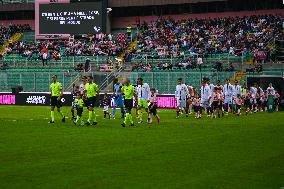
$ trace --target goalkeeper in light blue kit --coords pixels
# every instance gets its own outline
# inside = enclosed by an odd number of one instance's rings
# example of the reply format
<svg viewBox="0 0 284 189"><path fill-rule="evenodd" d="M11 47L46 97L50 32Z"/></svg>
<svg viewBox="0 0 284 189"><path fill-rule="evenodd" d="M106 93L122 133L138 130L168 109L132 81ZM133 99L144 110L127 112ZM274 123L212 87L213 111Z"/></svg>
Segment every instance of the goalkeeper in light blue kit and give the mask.
<svg viewBox="0 0 284 189"><path fill-rule="evenodd" d="M117 78L114 81L114 88L113 92L114 91L113 95L114 101L113 112L112 116L114 120L115 118L116 112L116 108L119 107L121 111L121 118L124 118L125 114L124 105L124 100L123 96L121 92L122 84L120 83L119 82Z"/></svg>

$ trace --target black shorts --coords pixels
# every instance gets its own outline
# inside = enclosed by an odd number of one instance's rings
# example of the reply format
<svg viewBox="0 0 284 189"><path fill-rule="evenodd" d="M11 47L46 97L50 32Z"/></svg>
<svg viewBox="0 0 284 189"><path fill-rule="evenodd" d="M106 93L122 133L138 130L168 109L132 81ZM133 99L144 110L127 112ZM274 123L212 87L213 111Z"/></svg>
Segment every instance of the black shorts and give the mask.
<svg viewBox="0 0 284 189"><path fill-rule="evenodd" d="M251 105L250 100L251 99L245 99L244 101L244 105L245 107L249 107Z"/></svg>
<svg viewBox="0 0 284 189"><path fill-rule="evenodd" d="M196 112L200 111L201 107L199 106L193 106L194 112Z"/></svg>
<svg viewBox="0 0 284 189"><path fill-rule="evenodd" d="M262 106L265 107L267 106L267 102L269 101L266 100L262 102Z"/></svg>
<svg viewBox="0 0 284 189"><path fill-rule="evenodd" d="M218 106L219 104L219 102L217 101L213 101L211 106L213 110L215 110L220 107Z"/></svg>
<svg viewBox="0 0 284 189"><path fill-rule="evenodd" d="M236 109L238 110L241 109L241 105L236 105Z"/></svg>
<svg viewBox="0 0 284 189"><path fill-rule="evenodd" d="M95 107L96 97L89 97L91 98L87 98L85 102L86 107Z"/></svg>
<svg viewBox="0 0 284 189"><path fill-rule="evenodd" d="M126 110L131 111L131 110L133 107L133 99L126 99L125 98L124 103Z"/></svg>
<svg viewBox="0 0 284 189"><path fill-rule="evenodd" d="M51 99L50 105L52 106L56 106L58 108L62 107L62 103L61 100L58 100L58 96L52 96Z"/></svg>
<svg viewBox="0 0 284 189"><path fill-rule="evenodd" d="M223 101L220 101L218 104L218 108L221 110L223 106Z"/></svg>
<svg viewBox="0 0 284 189"><path fill-rule="evenodd" d="M149 108L149 112L153 114L154 115L158 114L157 113L157 106L155 103L153 106L152 102L148 107Z"/></svg>
<svg viewBox="0 0 284 189"><path fill-rule="evenodd" d="M83 108L76 108L77 114L77 115L81 117L83 112Z"/></svg>
<svg viewBox="0 0 284 189"><path fill-rule="evenodd" d="M280 103L280 99L279 98L275 98L274 101L275 105L279 105Z"/></svg>
<svg viewBox="0 0 284 189"><path fill-rule="evenodd" d="M256 101L257 105L261 106L261 102L260 98L256 98Z"/></svg>

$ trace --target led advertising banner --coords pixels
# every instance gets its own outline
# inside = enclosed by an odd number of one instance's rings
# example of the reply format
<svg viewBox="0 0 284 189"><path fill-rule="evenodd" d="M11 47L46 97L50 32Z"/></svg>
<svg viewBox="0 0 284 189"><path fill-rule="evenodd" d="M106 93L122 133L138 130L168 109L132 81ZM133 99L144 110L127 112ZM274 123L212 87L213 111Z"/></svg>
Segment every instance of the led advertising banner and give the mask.
<svg viewBox="0 0 284 189"><path fill-rule="evenodd" d="M49 106L50 104L50 94L48 93L31 93L21 92L16 94L10 93L0 93L0 105L15 105L34 106ZM175 108L176 106L176 101L174 95L157 95L157 102L158 108ZM64 94L62 99L61 99L63 107L64 106L70 106L72 105L73 97L71 94ZM99 97L96 102L95 106L98 107L100 106L100 99L103 99L103 94L100 94ZM112 94L108 94L108 98L112 98ZM111 106L113 106L113 98L111 101ZM134 108L136 105L136 103L134 99Z"/></svg>
<svg viewBox="0 0 284 189"><path fill-rule="evenodd" d="M17 94L9 93L0 93L0 105L16 105L35 106L49 106L50 104L50 94L48 93L15 93ZM72 102L72 95L70 94L64 94L61 100L63 106L71 106Z"/></svg>

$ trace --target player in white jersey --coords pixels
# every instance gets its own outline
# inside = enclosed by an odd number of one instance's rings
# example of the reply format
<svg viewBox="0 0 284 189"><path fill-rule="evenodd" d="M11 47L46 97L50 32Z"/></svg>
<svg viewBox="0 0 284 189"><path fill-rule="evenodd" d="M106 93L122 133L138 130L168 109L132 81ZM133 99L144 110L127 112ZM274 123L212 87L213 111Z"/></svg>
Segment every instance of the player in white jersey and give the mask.
<svg viewBox="0 0 284 189"><path fill-rule="evenodd" d="M186 84L187 87L189 92L189 96L187 97L186 104L185 113L186 111L186 116L187 118L190 116L188 115L192 113L192 101L194 97L194 88L191 86Z"/></svg>
<svg viewBox="0 0 284 189"><path fill-rule="evenodd" d="M236 102L237 96L240 95L241 97L242 93L241 87L242 86L238 85L238 81L236 80L235 79L234 84L232 87L232 104L235 108L234 109L234 113L237 113Z"/></svg>
<svg viewBox="0 0 284 189"><path fill-rule="evenodd" d="M273 95L274 97L275 93L275 90L272 85L272 83L269 83L269 88L268 86L267 91L268 95Z"/></svg>
<svg viewBox="0 0 284 189"><path fill-rule="evenodd" d="M210 83L210 79L208 79L207 82L207 84L210 90L210 93L214 93L215 88L214 84Z"/></svg>
<svg viewBox="0 0 284 189"><path fill-rule="evenodd" d="M264 93L261 87L259 86L255 87L257 88L256 101L256 105L257 111L261 111L262 112L263 111L262 106L262 100Z"/></svg>
<svg viewBox="0 0 284 189"><path fill-rule="evenodd" d="M257 91L256 84L254 84L250 89L251 96L252 110L254 109L255 114L257 111L257 104L256 100L257 96Z"/></svg>
<svg viewBox="0 0 284 189"><path fill-rule="evenodd" d="M226 113L227 116L228 114L228 113L230 110L232 103L232 89L233 89L229 79L226 79L226 83L223 87L224 99L224 110Z"/></svg>
<svg viewBox="0 0 284 189"><path fill-rule="evenodd" d="M145 109L146 113L148 113L148 105L150 94L150 88L148 84L143 82L143 79L139 77L137 81L138 85L136 88L136 93L138 97L138 108L137 106L138 112L137 111L139 120L138 124L139 123L143 123L143 114L142 109Z"/></svg>
<svg viewBox="0 0 284 189"><path fill-rule="evenodd" d="M215 89L215 88L214 84L210 83L210 79L208 77L207 82L207 84L210 90L210 95L212 95L214 93ZM210 104L210 100L209 103L209 112L212 116L213 115L212 102Z"/></svg>
<svg viewBox="0 0 284 189"><path fill-rule="evenodd" d="M82 78L82 82L79 86L79 90L82 97L83 96L85 88L85 86L87 82L87 78L85 76Z"/></svg>
<svg viewBox="0 0 284 189"><path fill-rule="evenodd" d="M209 86L207 85L205 79L202 83L200 90L201 98L201 107L204 109L207 114L207 116L210 116L209 111L209 97L211 92Z"/></svg>
<svg viewBox="0 0 284 189"><path fill-rule="evenodd" d="M153 88L152 87L151 92L149 99L150 104L148 108L149 108L149 110L148 123L151 124L152 122L152 116L153 114L156 118L157 122L158 125L160 122L160 118L157 112L157 99L156 94L157 96L155 88Z"/></svg>
<svg viewBox="0 0 284 189"><path fill-rule="evenodd" d="M189 94L189 92L187 86L184 84L182 84L182 78L179 78L178 81L178 86L177 84L175 92L176 104L176 111L177 115L176 118L179 118L180 112L180 111L185 109L186 105L186 99L188 98Z"/></svg>

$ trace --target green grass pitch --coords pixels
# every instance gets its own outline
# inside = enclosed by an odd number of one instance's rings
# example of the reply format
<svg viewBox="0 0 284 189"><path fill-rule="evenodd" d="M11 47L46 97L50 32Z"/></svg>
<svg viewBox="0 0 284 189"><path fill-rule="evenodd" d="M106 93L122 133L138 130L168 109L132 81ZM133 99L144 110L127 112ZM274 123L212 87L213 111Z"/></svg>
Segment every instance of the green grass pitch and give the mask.
<svg viewBox="0 0 284 189"><path fill-rule="evenodd" d="M274 189L284 188L284 112L270 113L260 113L238 117L230 115L220 119L212 119L204 116L199 120L195 120L192 115L187 121L184 116L176 121L174 110L159 110L161 118L161 124L157 127L154 123L150 129L147 124L138 125L136 119L134 128L122 128L120 124L122 120L118 118L114 120L102 120L102 109L96 109L99 124L95 127L75 127L69 118L65 123L61 123L58 113L56 116L56 122L53 126L48 124L50 112L48 107L34 107L0 106L0 189L21 188L38 188L42 189L83 188L102 189L106 188L123 189L149 188L162 189L184 188L189 189L199 188L234 189ZM63 108L64 112L70 117L70 108Z"/></svg>

